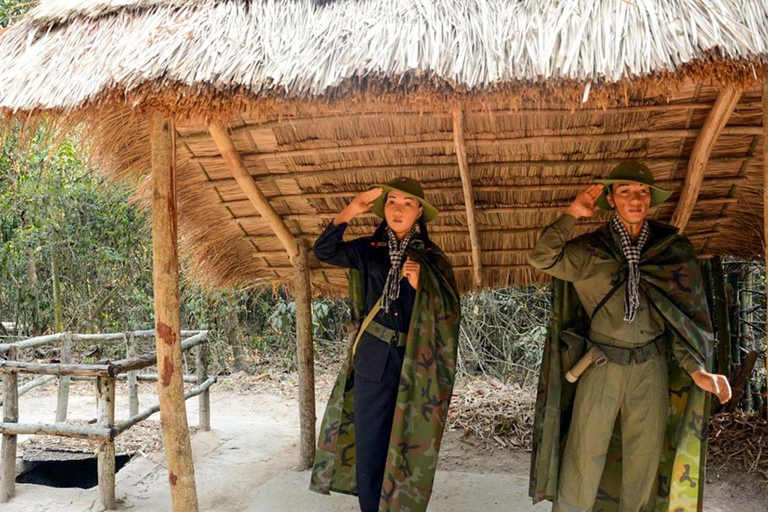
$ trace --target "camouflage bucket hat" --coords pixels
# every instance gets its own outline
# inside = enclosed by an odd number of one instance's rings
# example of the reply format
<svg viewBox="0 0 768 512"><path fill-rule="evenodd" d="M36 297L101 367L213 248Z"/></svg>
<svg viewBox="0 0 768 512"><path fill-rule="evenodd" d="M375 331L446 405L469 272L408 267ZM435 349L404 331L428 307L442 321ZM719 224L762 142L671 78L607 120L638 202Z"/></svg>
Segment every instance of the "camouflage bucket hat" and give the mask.
<svg viewBox="0 0 768 512"><path fill-rule="evenodd" d="M610 211L613 210L606 198L606 195L609 191L611 184L631 182L646 185L651 189L651 207L657 206L665 201L672 195L672 191L662 189L654 185L654 176L648 167L636 161L624 161L617 165L612 171L607 179L597 179L593 181L605 186L603 192L596 201L596 205L601 209Z"/></svg>
<svg viewBox="0 0 768 512"><path fill-rule="evenodd" d="M375 184L374 188L378 187L382 188L384 192L374 202L372 210L376 215L383 219L385 218L384 211L384 207L387 194L392 190L397 190L414 197L418 200L423 208L423 216L425 221L429 222L437 216L438 210L425 199L423 189L419 182L413 179L404 177L393 179L389 184Z"/></svg>

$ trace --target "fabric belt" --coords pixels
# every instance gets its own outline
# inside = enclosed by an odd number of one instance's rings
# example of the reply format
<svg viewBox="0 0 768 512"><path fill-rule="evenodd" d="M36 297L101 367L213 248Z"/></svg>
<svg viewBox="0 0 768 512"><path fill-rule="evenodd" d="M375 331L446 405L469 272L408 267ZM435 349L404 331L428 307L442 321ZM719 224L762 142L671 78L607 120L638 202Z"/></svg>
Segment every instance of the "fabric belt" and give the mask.
<svg viewBox="0 0 768 512"><path fill-rule="evenodd" d="M406 347L407 334L384 326L372 319L364 331L389 344L394 342L397 347Z"/></svg>
<svg viewBox="0 0 768 512"><path fill-rule="evenodd" d="M602 350L608 360L611 362L624 365L631 364L642 364L659 356L662 352L662 344L663 334L650 342L640 346L623 348L597 343L590 340L589 343L597 346Z"/></svg>

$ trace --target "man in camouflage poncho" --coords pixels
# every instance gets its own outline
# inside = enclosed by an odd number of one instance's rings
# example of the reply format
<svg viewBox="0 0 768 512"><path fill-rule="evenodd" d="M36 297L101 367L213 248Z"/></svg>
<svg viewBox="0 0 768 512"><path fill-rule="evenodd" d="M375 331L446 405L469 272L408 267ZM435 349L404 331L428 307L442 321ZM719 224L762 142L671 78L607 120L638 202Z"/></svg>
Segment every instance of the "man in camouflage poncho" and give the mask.
<svg viewBox="0 0 768 512"><path fill-rule="evenodd" d="M358 196L337 218L316 243L315 254L320 260L350 268L350 295L354 317L361 320L372 312L375 327L365 327L346 357L330 397L321 426L310 488L325 495L332 491L357 495L363 512L424 512L430 499L436 464L455 376L460 308L456 285L450 265L442 252L426 237L426 223L438 213L424 198L420 185L412 180L402 178ZM342 243L341 237L348 220L371 207L381 217L387 218L373 236ZM419 207L420 238L413 237L412 207ZM407 233L398 243L390 234L389 245L381 239L383 230ZM378 309L377 299L383 295L393 299L388 310ZM399 289L392 293L391 275L398 280L402 272L403 278ZM399 243L406 244L404 253L398 254Z"/></svg>
<svg viewBox="0 0 768 512"><path fill-rule="evenodd" d="M545 499L554 501L553 511L636 512L660 511L691 512L702 509L708 404L705 391L716 394L723 403L731 397L726 377L709 373L712 355L712 332L702 280L691 244L672 227L647 220L649 208L663 202L671 194L654 186L651 172L638 162L625 162L616 167L609 178L583 190L563 216L545 230L529 258L532 265L554 276L551 321L541 370L536 415L530 492L535 502ZM582 334L588 338L587 346L598 345L609 359L606 364L589 368L574 386L564 379L561 332L580 323ZM579 217L592 216L596 206L617 211L613 219L602 228L567 242L567 238Z"/></svg>

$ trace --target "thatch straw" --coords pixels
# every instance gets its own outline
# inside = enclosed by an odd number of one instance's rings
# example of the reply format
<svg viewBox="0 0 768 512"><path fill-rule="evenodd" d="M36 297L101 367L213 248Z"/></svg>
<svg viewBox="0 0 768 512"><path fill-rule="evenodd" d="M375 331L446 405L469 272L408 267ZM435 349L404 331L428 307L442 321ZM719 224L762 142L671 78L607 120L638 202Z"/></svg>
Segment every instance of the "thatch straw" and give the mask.
<svg viewBox="0 0 768 512"><path fill-rule="evenodd" d="M693 143L723 83L745 88L729 124L713 149L699 201L686 230L700 254L762 255L762 221L761 93L754 87L768 57L768 3L762 0L736 2L687 0L518 2L506 0L337 1L320 7L312 0L76 0L43 1L27 18L0 34L0 113L26 119L31 125L44 116L56 117L60 126L85 121L94 159L108 177L142 179L137 200L150 198L147 110L161 109L176 118L180 241L184 256L197 279L208 286L290 283L293 271L279 242L236 184L207 131L210 120L225 120L230 126L232 139L250 173L294 235L311 241L356 192L404 174L423 181L429 197L443 212L431 227L432 238L450 255L462 291L473 287L471 255L479 244L470 244L455 150L451 113L460 101L466 112L466 154L474 193L484 287L539 281L543 277L525 264L540 229L555 219L579 188L624 158L643 159L676 195L653 215L663 221L671 218ZM344 271L312 261L314 289L321 293L342 293L346 282ZM348 236L369 235L378 221L370 215L354 220ZM604 217L580 224L578 233L595 227Z"/></svg>
<svg viewBox="0 0 768 512"><path fill-rule="evenodd" d="M570 82L593 85L696 68L716 80L739 81L756 79L751 63L764 62L768 48L768 4L761 0L738 2L686 0L655 0L646 2L574 0L555 2L515 2L507 0L345 1L318 8L309 1L123 0L45 1L27 17L0 36L0 108L16 110L72 109L112 91L130 94L144 87L187 86L193 94L214 91L226 95L236 91L250 95L301 98L342 95L378 84L398 91L418 83L431 84L446 90L487 91L513 83Z"/></svg>

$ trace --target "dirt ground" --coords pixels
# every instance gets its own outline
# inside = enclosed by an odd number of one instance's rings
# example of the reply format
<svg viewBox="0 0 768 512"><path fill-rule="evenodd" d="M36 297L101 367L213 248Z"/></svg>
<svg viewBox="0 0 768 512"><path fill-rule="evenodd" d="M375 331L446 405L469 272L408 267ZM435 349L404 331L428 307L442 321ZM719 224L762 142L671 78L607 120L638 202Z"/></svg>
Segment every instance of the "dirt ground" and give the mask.
<svg viewBox="0 0 768 512"><path fill-rule="evenodd" d="M273 376L257 381L249 380L247 386L233 378L214 386L212 394L212 431L195 433L192 438L200 510L228 512L242 511L279 512L356 512L356 499L344 495L322 496L308 490L309 472L296 470L298 454L298 406L295 397L295 385L290 377ZM448 432L441 455L430 512L514 512L551 510L549 504L532 505L527 495L529 453L508 449L483 449L462 441L459 432ZM161 451L153 451L151 423L132 444L139 454L117 474L118 510L156 512L171 510L164 457ZM60 512L101 511L97 489L62 489L17 483L17 497L0 507L3 512L55 511ZM755 512L768 510L764 483L746 474L709 474L705 510L713 512ZM53 421L56 403L54 388L34 391L20 399L20 415L23 422ZM89 420L96 418L95 399L89 384L77 383L70 398L70 418ZM127 417L127 400L124 387L118 386L117 420ZM330 379L321 375L318 394L318 414L322 413ZM143 408L156 402L152 385L143 384L140 399ZM191 426L197 424L197 399L187 401L187 411Z"/></svg>

